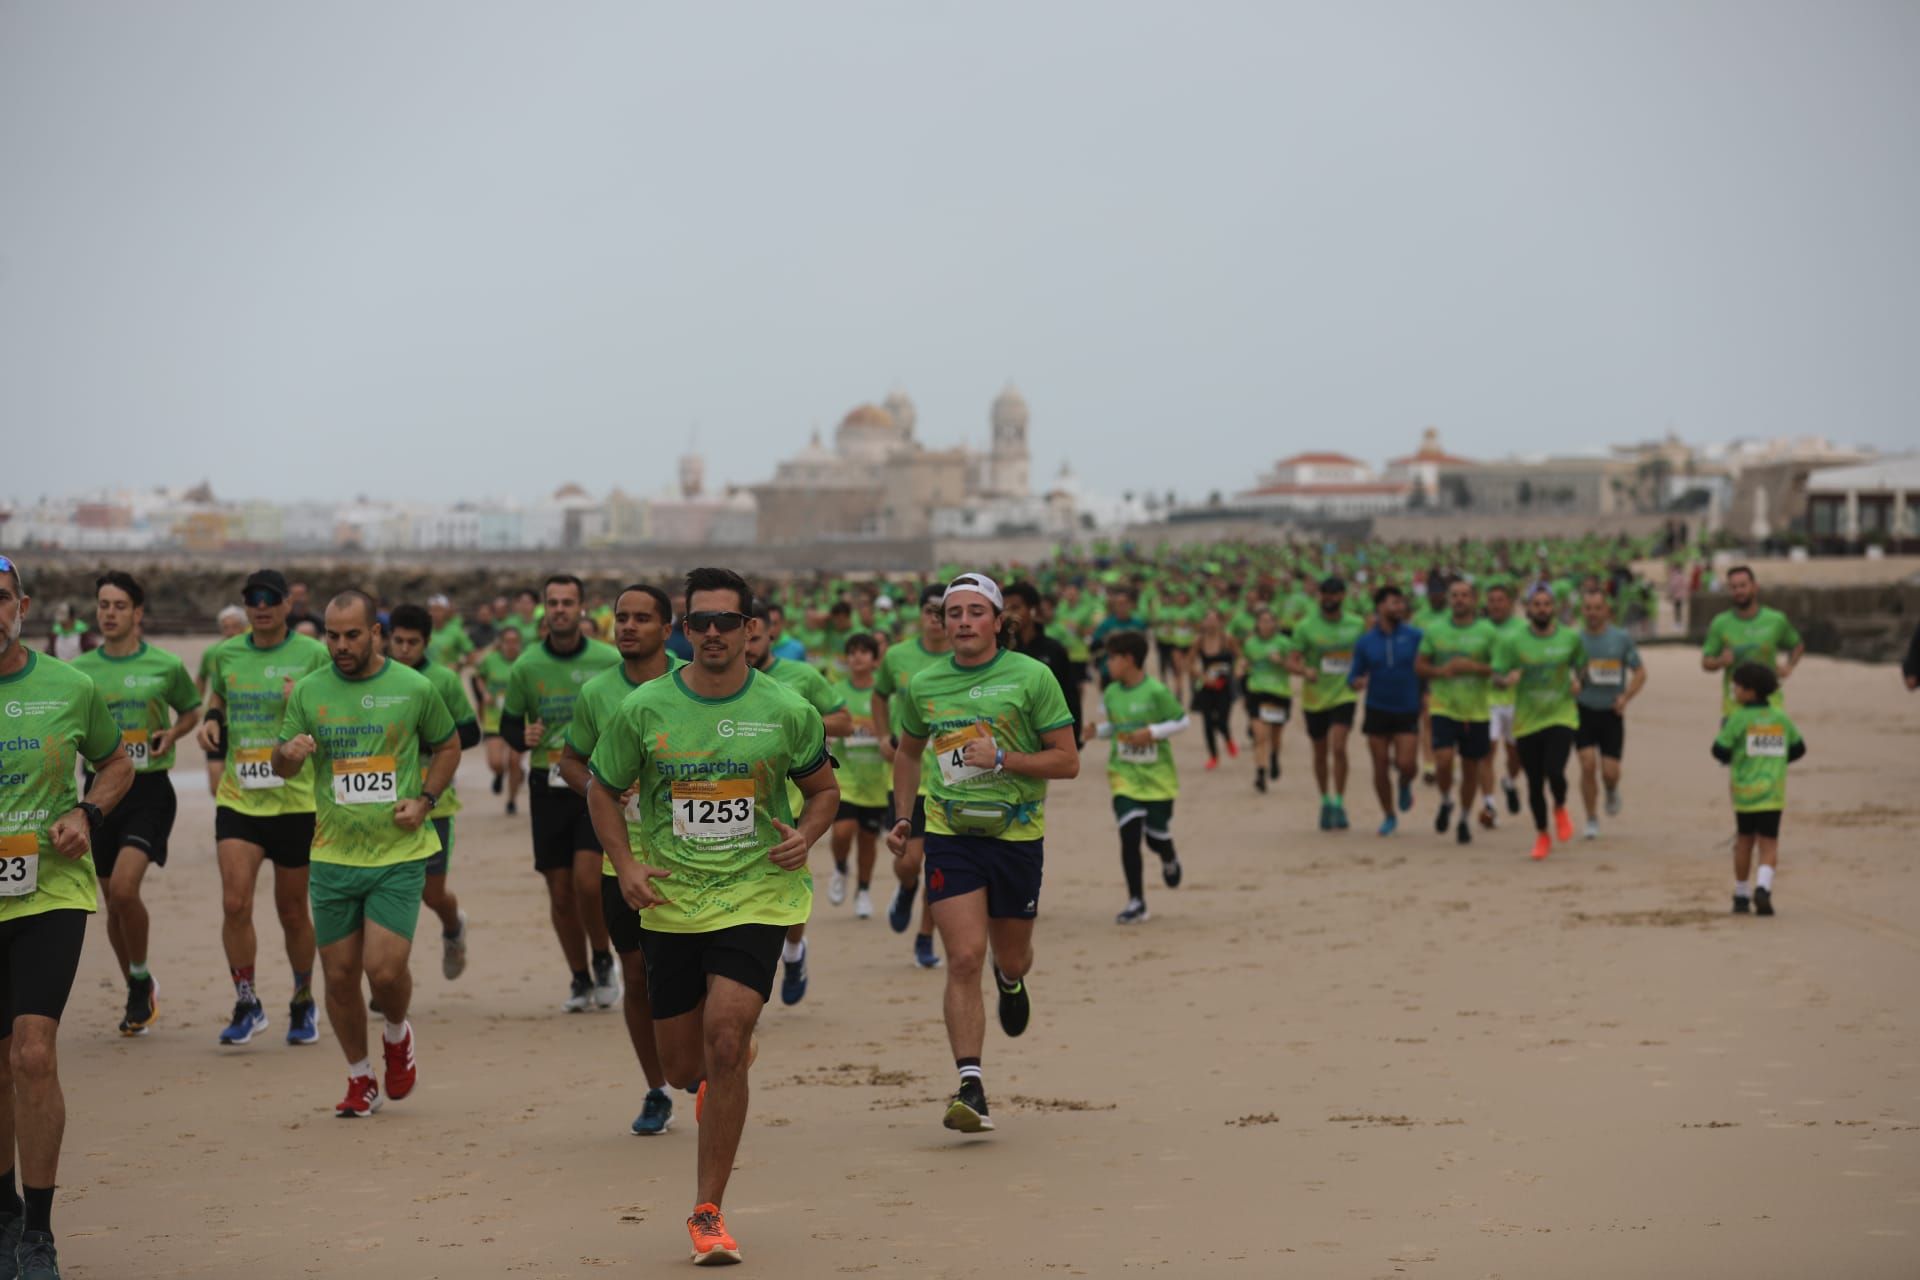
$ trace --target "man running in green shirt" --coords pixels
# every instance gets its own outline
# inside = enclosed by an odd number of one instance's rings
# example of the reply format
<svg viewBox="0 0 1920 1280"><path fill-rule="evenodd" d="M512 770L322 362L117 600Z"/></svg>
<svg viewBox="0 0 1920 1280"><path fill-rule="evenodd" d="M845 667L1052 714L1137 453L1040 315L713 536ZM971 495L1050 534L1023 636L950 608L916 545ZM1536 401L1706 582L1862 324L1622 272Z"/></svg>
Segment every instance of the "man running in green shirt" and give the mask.
<svg viewBox="0 0 1920 1280"><path fill-rule="evenodd" d="M298 681L287 701L280 742L272 752L271 767L283 779L309 772L316 776L317 820L312 850L311 892L330 1023L348 1063L348 1091L335 1110L339 1118L369 1117L383 1102L368 1052L368 1019L360 997L363 974L385 1021L382 1035L386 1096L397 1101L409 1095L417 1080L414 1035L407 1017L413 988L408 962L429 860L441 845L428 816L455 776L461 754L456 728L442 695L427 677L377 652L378 617L373 599L352 589L333 597L322 616L330 666Z"/></svg>
<svg viewBox="0 0 1920 1280"><path fill-rule="evenodd" d="M687 1223L695 1263L739 1262L741 1250L724 1222L722 1203L745 1124L755 1026L770 995L788 926L806 921L813 902L807 855L832 824L839 797L819 715L804 699L746 664L746 642L753 629L751 589L732 571L704 567L688 574L683 625L697 656L692 664L632 692L605 726L592 756L588 805L627 904L639 911L655 1034L667 1078L678 1088L699 1087L696 1205ZM636 851L629 833L630 812L620 798L634 790L643 841ZM797 815L790 808L787 782L795 782L805 802Z"/></svg>
<svg viewBox="0 0 1920 1280"><path fill-rule="evenodd" d="M510 669L500 733L511 750L530 752L530 801L534 865L548 889L551 923L572 976L569 996L562 1008L571 1013L610 1007L620 998L619 982L600 902L601 848L583 799L567 787L559 771L569 724L581 686L622 659L615 648L585 635L581 628L584 588L577 576L555 573L544 583L547 636L518 659Z"/></svg>
<svg viewBox="0 0 1920 1280"><path fill-rule="evenodd" d="M979 982L991 959L1002 1029L1011 1038L1024 1033L1031 1014L1025 979L1033 960L1032 937L1041 887L1048 782L1076 777L1080 765L1071 716L1057 680L1043 664L997 645L1005 601L997 584L980 573L966 573L948 583L942 603L953 656L914 675L902 705L892 793L897 797L917 793L923 772L922 757L929 743L933 749L927 781L926 871L933 912L948 960L945 1021L961 1084L943 1116L946 1127L970 1134L991 1129L980 1065L986 1024ZM911 823L898 819L888 840L897 854L905 845Z"/></svg>
<svg viewBox="0 0 1920 1280"><path fill-rule="evenodd" d="M501 735L500 725L512 666L523 652L521 634L515 627L503 625L498 629L494 643L479 659L474 674L476 699L482 707L483 738L487 747L487 763L493 775L492 792L497 795L505 791L507 816L517 814L517 797L525 778L522 753L511 748Z"/></svg>
<svg viewBox="0 0 1920 1280"><path fill-rule="evenodd" d="M1279 780L1281 769L1279 757L1283 732L1291 716L1293 671L1287 659L1295 647L1293 639L1279 629L1278 620L1270 607L1262 607L1256 612L1253 632L1241 642L1238 676L1246 693L1247 712L1253 729L1255 755L1257 760L1255 788L1262 793Z"/></svg>
<svg viewBox="0 0 1920 1280"><path fill-rule="evenodd" d="M468 665L475 651L475 647L460 617L454 613L450 598L443 594L435 594L428 599L427 609L433 628L427 643L428 660L459 673Z"/></svg>
<svg viewBox="0 0 1920 1280"><path fill-rule="evenodd" d="M237 997L232 1019L219 1035L221 1045L244 1045L269 1025L255 982L257 943L252 914L258 875L263 861L272 861L274 898L293 975L294 991L286 1040L294 1046L317 1043L318 1031L311 979L315 956L314 926L309 911L309 864L315 825L314 780L310 768L283 777L271 765L290 692L298 680L329 665L328 650L320 641L288 630L288 584L276 569L250 574L242 591L251 631L223 642L212 670L206 715L198 734L203 749L226 748L228 762L216 797L215 836L222 885L223 943Z"/></svg>
<svg viewBox="0 0 1920 1280"><path fill-rule="evenodd" d="M1565 806L1567 793L1565 772L1578 724L1577 698L1585 655L1578 632L1560 625L1552 589L1540 584L1526 598L1528 629L1502 638L1495 648L1493 667L1497 683L1515 691L1513 730L1528 788L1528 798L1537 833L1532 855L1536 861L1548 857L1555 835L1563 843L1573 839L1573 824ZM1552 797L1553 836L1549 836L1548 790Z"/></svg>
<svg viewBox="0 0 1920 1280"><path fill-rule="evenodd" d="M838 779L842 797L830 838L834 867L827 894L830 905L839 906L846 898L849 854L856 856L855 918L868 920L873 912L870 887L878 849L878 838L889 822L890 764L883 758L872 714L874 674L881 657L881 642L865 632L850 637L846 645L850 732L832 740L831 748L839 762Z"/></svg>
<svg viewBox="0 0 1920 1280"><path fill-rule="evenodd" d="M1163 683L1146 675L1147 641L1143 632L1120 632L1108 638L1107 657L1113 680L1102 693L1106 717L1098 733L1113 740L1106 770L1121 841L1122 866L1129 896L1115 923L1123 925L1144 922L1151 918L1144 897L1142 841L1160 857L1164 884L1171 889L1180 885L1183 873L1171 835L1171 822L1178 793L1178 773L1168 738L1189 726L1187 711Z"/></svg>
<svg viewBox="0 0 1920 1280"><path fill-rule="evenodd" d="M891 771L898 744L898 724L908 682L918 671L939 662L951 652L942 609L944 586L930 583L920 591L918 637L887 647L876 671L870 709L883 758ZM895 933L903 933L912 922L915 897L922 901L920 924L913 943L916 963L923 968L936 968L942 963L935 949L931 907L922 877L926 823L924 778L910 806L899 795L889 792L894 820L906 811L910 832L901 849L892 853L898 885L888 910L888 922Z"/></svg>
<svg viewBox="0 0 1920 1280"><path fill-rule="evenodd" d="M821 671L810 665L776 657L770 651L770 637L767 622L770 606L764 598L753 603L752 616L759 625L749 631L744 649L749 667L777 681L806 700L820 716L828 739L843 738L852 732L853 722L841 684L831 683ZM784 1005L794 1005L804 998L808 987L806 924L803 920L790 927L782 955L783 971L781 998ZM797 783L789 787L789 805L797 812L803 802ZM830 628L832 652L837 652L844 661L844 638Z"/></svg>
<svg viewBox="0 0 1920 1280"><path fill-rule="evenodd" d="M1435 832L1445 833L1455 811L1451 793L1455 756L1461 761L1457 843L1471 843L1474 800L1481 778L1482 764L1492 752L1489 728L1492 660L1498 634L1492 623L1478 616L1475 587L1466 579L1455 579L1448 587L1448 612L1428 623L1415 671L1429 683L1432 745L1436 784L1443 798L1435 822Z"/></svg>
<svg viewBox="0 0 1920 1280"><path fill-rule="evenodd" d="M77 657L72 665L93 679L117 725L134 772L133 787L93 839L94 859L107 907L107 935L128 988L127 1005L118 1029L126 1036L145 1035L157 1016L157 986L148 968L149 916L140 894L148 866L165 866L178 803L169 776L178 742L198 724L201 699L180 659L142 639L145 595L142 585L129 574L113 570L96 579L96 617L103 644Z"/></svg>
<svg viewBox="0 0 1920 1280"><path fill-rule="evenodd" d="M1302 702L1313 755L1313 768L1321 799L1320 830L1345 830L1350 825L1343 801L1349 770L1348 746L1358 694L1348 681L1353 652L1366 628L1365 620L1346 613L1346 582L1336 575L1320 582L1318 611L1295 622L1292 637L1294 648L1287 658L1292 672L1302 679Z"/></svg>
<svg viewBox="0 0 1920 1280"><path fill-rule="evenodd" d="M671 599L659 587L634 583L615 597L612 630L622 663L599 674L584 684L575 706L560 767L565 784L585 799L591 786L590 761L606 726L612 723L629 693L686 665L665 648L673 617ZM673 1106L655 1039L639 913L623 899L611 859L603 857L600 901L610 940L623 972L623 1013L631 1043L648 1086L641 1110L630 1130L641 1137L664 1133L671 1120ZM636 799L627 797L623 806L631 845L644 847L644 828Z"/></svg>
<svg viewBox="0 0 1920 1280"><path fill-rule="evenodd" d="M1516 815L1521 811L1521 800L1516 781L1522 770L1513 731L1514 691L1494 680L1489 697L1489 736L1493 748L1504 746L1503 764L1495 764L1495 751L1491 750L1481 769L1482 825L1491 828L1494 824L1494 794L1496 775L1509 813ZM1488 585L1485 592L1487 619L1496 632L1496 641L1520 634L1528 627L1524 615L1516 610L1514 589L1503 581Z"/></svg>
<svg viewBox="0 0 1920 1280"><path fill-rule="evenodd" d="M451 668L429 659L436 626L431 610L404 603L391 611L388 622L388 655L398 663L425 676L440 695L455 726L459 744L463 752L479 744L481 731L476 715L459 678ZM454 843L454 817L462 808L455 785L447 785L429 816L441 847L426 863L422 902L441 922L443 948L442 975L451 982L462 974L467 963L468 933L466 916L447 883Z"/></svg>
<svg viewBox="0 0 1920 1280"><path fill-rule="evenodd" d="M1731 714L1738 701L1734 697L1731 669L1738 664L1751 661L1773 668L1781 686L1790 677L1805 653L1805 643L1790 621L1778 610L1760 606L1756 578L1751 568L1742 564L1727 571L1726 584L1734 607L1713 617L1703 644L1702 669L1723 671L1723 717ZM1774 705L1783 705L1783 694L1778 686L1771 695Z"/></svg>
<svg viewBox="0 0 1920 1280"><path fill-rule="evenodd" d="M95 682L67 664L20 643L30 603L18 566L0 555L0 701L7 713L0 725L0 994L0 1119L4 1119L6 1178L0 1189L0 1242L9 1275L57 1280L59 1267L50 1220L67 1111L57 1068L57 1029L75 980L90 914L96 907L97 879L92 856L98 830L133 785L134 769L123 747L123 736ZM84 799L75 793L76 764L84 760L95 773ZM16 1163L22 1179L21 1194L13 1190Z"/></svg>

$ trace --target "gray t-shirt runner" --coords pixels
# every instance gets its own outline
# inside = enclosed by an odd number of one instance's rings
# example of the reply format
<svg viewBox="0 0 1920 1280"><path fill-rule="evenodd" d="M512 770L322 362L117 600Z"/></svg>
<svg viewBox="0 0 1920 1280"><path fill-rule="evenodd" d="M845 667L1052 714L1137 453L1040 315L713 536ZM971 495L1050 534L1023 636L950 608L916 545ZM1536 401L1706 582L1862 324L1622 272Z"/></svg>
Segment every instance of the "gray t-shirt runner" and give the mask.
<svg viewBox="0 0 1920 1280"><path fill-rule="evenodd" d="M1598 633L1582 628L1579 634L1588 659L1581 673L1582 687L1577 699L1580 705L1594 709L1611 709L1614 702L1627 688L1630 672L1641 667L1642 661L1634 641L1626 629L1611 625Z"/></svg>

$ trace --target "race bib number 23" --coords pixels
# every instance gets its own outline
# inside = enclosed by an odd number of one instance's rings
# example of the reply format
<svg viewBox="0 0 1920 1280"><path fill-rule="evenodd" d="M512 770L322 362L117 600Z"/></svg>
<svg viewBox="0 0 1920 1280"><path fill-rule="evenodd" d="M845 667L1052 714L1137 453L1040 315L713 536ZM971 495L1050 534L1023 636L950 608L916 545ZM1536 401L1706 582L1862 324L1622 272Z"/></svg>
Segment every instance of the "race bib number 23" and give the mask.
<svg viewBox="0 0 1920 1280"><path fill-rule="evenodd" d="M39 857L39 841L36 835L30 832L0 837L0 897L25 896L36 892Z"/></svg>

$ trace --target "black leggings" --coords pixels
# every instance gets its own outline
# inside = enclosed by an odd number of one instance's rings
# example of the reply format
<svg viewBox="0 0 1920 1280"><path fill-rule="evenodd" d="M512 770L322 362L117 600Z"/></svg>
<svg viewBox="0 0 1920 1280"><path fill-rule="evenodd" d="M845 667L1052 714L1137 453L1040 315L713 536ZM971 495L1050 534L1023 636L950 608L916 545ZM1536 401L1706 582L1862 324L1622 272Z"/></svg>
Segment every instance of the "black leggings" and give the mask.
<svg viewBox="0 0 1920 1280"><path fill-rule="evenodd" d="M11 1037L15 1017L25 1014L42 1016L58 1021L62 1016L77 973L89 912L79 909L58 909L0 921L0 1037Z"/></svg>
<svg viewBox="0 0 1920 1280"><path fill-rule="evenodd" d="M1569 792L1565 774L1576 732L1570 727L1556 725L1517 738L1515 744L1527 780L1529 803L1538 832L1548 831L1550 813L1546 796L1547 789L1551 789L1554 808L1564 807Z"/></svg>
<svg viewBox="0 0 1920 1280"><path fill-rule="evenodd" d="M1142 845L1143 834L1146 843L1165 863L1176 856L1174 844L1170 836L1162 837L1145 834L1147 824L1146 815L1140 814L1120 827L1121 847L1123 870L1130 898L1144 901Z"/></svg>
<svg viewBox="0 0 1920 1280"><path fill-rule="evenodd" d="M1211 758L1218 755L1216 739L1229 740L1231 736L1230 723L1232 704L1230 688L1203 687L1194 694L1193 707L1202 717L1208 754Z"/></svg>

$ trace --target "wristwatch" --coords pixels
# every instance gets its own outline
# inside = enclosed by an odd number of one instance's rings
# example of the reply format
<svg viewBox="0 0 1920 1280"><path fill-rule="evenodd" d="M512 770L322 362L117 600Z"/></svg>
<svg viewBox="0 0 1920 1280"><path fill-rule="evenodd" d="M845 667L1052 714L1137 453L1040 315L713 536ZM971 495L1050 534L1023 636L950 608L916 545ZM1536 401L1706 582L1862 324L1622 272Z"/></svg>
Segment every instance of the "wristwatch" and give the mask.
<svg viewBox="0 0 1920 1280"><path fill-rule="evenodd" d="M89 825L90 832L97 833L103 821L103 811L96 805L84 799L75 806L85 814Z"/></svg>
<svg viewBox="0 0 1920 1280"><path fill-rule="evenodd" d="M995 758L994 773L998 774L1003 772L1006 755L1005 749L1001 748L996 750Z"/></svg>
<svg viewBox="0 0 1920 1280"><path fill-rule="evenodd" d="M437 806L439 798L438 794L429 790L423 789L420 794L420 798L428 803L430 810Z"/></svg>

